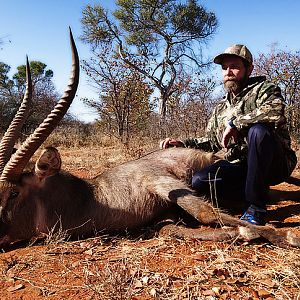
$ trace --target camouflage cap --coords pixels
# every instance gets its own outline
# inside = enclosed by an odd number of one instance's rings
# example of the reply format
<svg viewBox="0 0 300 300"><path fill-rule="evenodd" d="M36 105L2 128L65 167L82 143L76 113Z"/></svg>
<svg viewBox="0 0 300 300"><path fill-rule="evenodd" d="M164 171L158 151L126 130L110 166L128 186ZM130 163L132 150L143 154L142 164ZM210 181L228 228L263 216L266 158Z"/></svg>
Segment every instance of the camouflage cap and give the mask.
<svg viewBox="0 0 300 300"><path fill-rule="evenodd" d="M248 48L244 45L238 44L236 44L229 47L222 53L216 56L213 61L217 64L222 64L223 58L226 56L230 55L237 56L245 60L252 65L253 61L252 55Z"/></svg>

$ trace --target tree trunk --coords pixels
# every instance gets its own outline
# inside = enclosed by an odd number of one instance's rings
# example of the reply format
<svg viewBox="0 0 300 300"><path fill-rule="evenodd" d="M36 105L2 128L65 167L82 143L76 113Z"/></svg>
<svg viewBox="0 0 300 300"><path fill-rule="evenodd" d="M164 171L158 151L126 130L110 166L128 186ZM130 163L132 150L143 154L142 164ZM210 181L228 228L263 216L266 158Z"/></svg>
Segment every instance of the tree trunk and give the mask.
<svg viewBox="0 0 300 300"><path fill-rule="evenodd" d="M167 98L168 98L165 94L161 92L161 96L159 100L159 117L160 115L159 122L159 127L160 137L162 138L166 138L167 136L167 126L166 122L167 104Z"/></svg>

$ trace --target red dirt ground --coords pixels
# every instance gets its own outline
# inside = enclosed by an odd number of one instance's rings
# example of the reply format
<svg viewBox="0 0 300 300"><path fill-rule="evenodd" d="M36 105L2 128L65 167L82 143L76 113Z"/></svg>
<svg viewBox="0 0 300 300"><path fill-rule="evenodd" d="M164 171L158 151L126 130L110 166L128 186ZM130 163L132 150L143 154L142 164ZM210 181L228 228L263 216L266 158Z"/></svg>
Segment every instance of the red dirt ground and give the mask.
<svg viewBox="0 0 300 300"><path fill-rule="evenodd" d="M59 237L53 237L49 243L20 246L19 248L0 254L0 299L136 299L292 299L300 299L300 249L280 249L260 240L253 243L216 243L193 240L180 240L166 236L149 238L132 238L103 236L83 241L61 242ZM269 223L283 230L289 228L300 229L300 174L296 171L289 182L273 187L271 192L273 204L269 206ZM76 175L87 176L87 172L83 170Z"/></svg>

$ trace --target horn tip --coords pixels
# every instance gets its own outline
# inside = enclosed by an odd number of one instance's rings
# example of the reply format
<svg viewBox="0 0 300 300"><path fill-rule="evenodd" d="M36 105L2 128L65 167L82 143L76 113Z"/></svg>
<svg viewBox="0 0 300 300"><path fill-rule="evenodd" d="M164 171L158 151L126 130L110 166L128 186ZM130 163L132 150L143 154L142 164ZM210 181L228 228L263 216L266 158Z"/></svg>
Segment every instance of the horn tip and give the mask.
<svg viewBox="0 0 300 300"><path fill-rule="evenodd" d="M69 33L72 38L73 38L73 35L72 30L70 25L69 28Z"/></svg>

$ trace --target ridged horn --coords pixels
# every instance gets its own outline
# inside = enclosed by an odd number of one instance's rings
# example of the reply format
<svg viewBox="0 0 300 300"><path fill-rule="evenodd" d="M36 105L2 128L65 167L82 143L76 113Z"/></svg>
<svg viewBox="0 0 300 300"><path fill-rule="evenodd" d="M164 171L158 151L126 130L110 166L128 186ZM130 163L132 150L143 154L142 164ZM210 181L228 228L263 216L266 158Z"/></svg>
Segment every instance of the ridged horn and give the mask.
<svg viewBox="0 0 300 300"><path fill-rule="evenodd" d="M52 132L66 113L70 106L75 96L77 89L79 81L79 59L76 47L71 30L70 28L70 40L72 52L72 68L69 83L63 95L52 111L50 113L34 132L28 137L6 165L0 178L0 181L5 181L16 182L19 178L23 170L30 159L35 152L42 144Z"/></svg>
<svg viewBox="0 0 300 300"><path fill-rule="evenodd" d="M6 131L0 143L0 174L2 174L5 166L9 160L11 156L15 142L16 142L20 135L22 127L24 123L28 117L32 101L32 84L30 68L27 55L26 57L26 88L24 96L20 106L9 127Z"/></svg>

